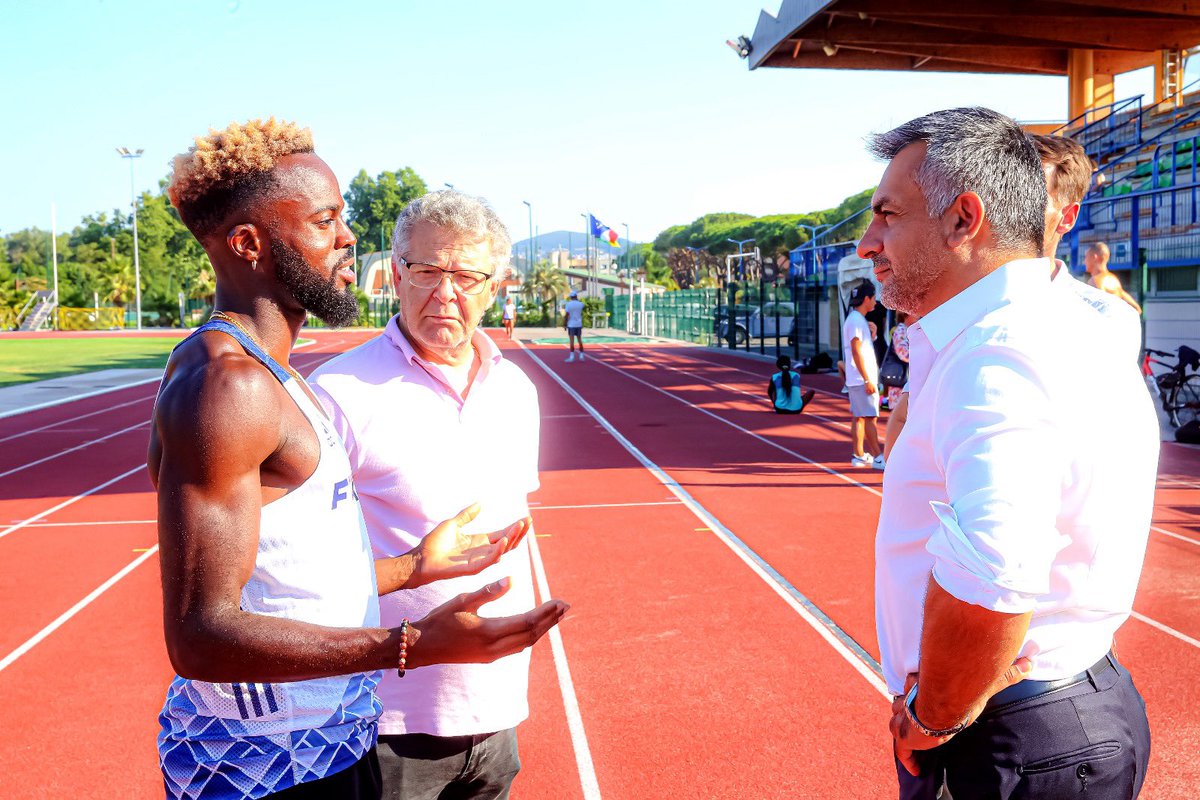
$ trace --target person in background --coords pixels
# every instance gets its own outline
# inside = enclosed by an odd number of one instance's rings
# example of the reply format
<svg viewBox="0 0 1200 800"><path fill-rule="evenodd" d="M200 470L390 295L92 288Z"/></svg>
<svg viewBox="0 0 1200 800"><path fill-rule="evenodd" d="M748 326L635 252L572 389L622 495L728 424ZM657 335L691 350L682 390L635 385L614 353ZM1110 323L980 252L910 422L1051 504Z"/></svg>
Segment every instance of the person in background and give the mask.
<svg viewBox="0 0 1200 800"><path fill-rule="evenodd" d="M569 299L564 308L564 326L567 331L569 339L570 354L566 360L570 362L575 360L575 345L578 341L579 351L579 360L584 360L584 349L582 339L584 304L578 297L578 291L572 289L569 294Z"/></svg>
<svg viewBox="0 0 1200 800"><path fill-rule="evenodd" d="M506 299L502 314L502 320L508 339L512 339L516 319L517 311L514 299L510 294Z"/></svg>
<svg viewBox="0 0 1200 800"><path fill-rule="evenodd" d="M1062 237L1075 227L1083 200L1092 181L1094 164L1081 145L1068 137L1049 135L1034 135L1033 140L1041 160L1048 190L1043 250L1045 256L1054 260L1051 275L1052 283L1083 302L1111 322L1114 351L1131 360L1139 360L1142 341L1141 319L1136 309L1136 303L1130 304L1119 294L1111 293L1074 278L1063 262L1055 258ZM1119 281L1105 269L1105 275L1116 282L1115 288L1120 289ZM1103 260L1107 262L1106 247Z"/></svg>
<svg viewBox="0 0 1200 800"><path fill-rule="evenodd" d="M1110 250L1104 242L1094 242L1089 247L1085 256L1085 266L1089 276L1089 285L1120 298L1128 304L1140 315L1142 311L1140 306L1123 288L1117 276L1107 269L1110 256Z"/></svg>
<svg viewBox="0 0 1200 800"><path fill-rule="evenodd" d="M869 280L864 280L851 292L850 309L843 327L845 381L848 391L852 421L851 425L853 452L851 466L885 469L884 458L879 444L876 421L879 413L878 372L871 327L865 316L875 308L875 285Z"/></svg>
<svg viewBox="0 0 1200 800"><path fill-rule="evenodd" d="M892 331L891 342L891 349L899 360L907 364L909 359L908 327L909 315L902 311L896 311L896 318L897 322ZM894 412L898 405L903 390L903 386L887 386L886 407Z"/></svg>
<svg viewBox="0 0 1200 800"><path fill-rule="evenodd" d="M792 370L790 358L786 355L782 355L775 361L779 371L773 374L768 384L767 393L772 403L772 407L777 414L799 414L811 401L816 391L810 389L801 393L799 374Z"/></svg>

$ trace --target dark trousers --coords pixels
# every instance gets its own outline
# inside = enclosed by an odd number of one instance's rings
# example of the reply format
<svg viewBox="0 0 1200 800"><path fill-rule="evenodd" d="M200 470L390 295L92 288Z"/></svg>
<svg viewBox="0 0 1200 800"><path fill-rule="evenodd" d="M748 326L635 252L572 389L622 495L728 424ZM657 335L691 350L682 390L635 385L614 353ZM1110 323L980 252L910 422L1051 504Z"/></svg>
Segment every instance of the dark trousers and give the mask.
<svg viewBox="0 0 1200 800"><path fill-rule="evenodd" d="M508 800L511 785L521 767L518 753L516 729L508 729L497 733L455 737L442 737L423 734L379 736L378 748L384 788L384 797L394 800Z"/></svg>
<svg viewBox="0 0 1200 800"><path fill-rule="evenodd" d="M1111 656L1114 669L1089 673L1089 678L1079 684L982 714L979 720L942 746L918 755L922 774L914 778L897 762L901 800L934 800L944 784L953 800L1053 800L1084 797L1094 800L1130 800L1137 797L1144 781L1150 752L1150 734L1144 703L1128 672Z"/></svg>
<svg viewBox="0 0 1200 800"><path fill-rule="evenodd" d="M382 796L382 782L376 749L372 748L358 762L346 769L317 780L303 783L267 796L270 800L379 800Z"/></svg>

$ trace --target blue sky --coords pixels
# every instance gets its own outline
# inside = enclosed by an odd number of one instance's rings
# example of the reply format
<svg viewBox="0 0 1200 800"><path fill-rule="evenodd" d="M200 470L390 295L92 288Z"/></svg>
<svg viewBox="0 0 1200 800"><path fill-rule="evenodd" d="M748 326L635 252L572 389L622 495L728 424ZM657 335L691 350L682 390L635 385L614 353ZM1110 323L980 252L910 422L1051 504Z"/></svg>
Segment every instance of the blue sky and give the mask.
<svg viewBox="0 0 1200 800"><path fill-rule="evenodd" d="M862 137L939 107L987 105L1023 120L1062 119L1066 104L1065 78L762 69L751 73L723 41L753 31L760 7L750 0L699 0L578 2L293 2L257 0L74 0L68 3L8 3L0 61L7 111L0 135L0 234L32 225L49 228L51 201L57 204L60 230L71 228L85 214L129 205L129 171L114 147L145 148L135 168L138 189L156 189L173 155L186 149L194 136L236 120L274 115L312 127L317 148L344 185L363 167L371 174L410 165L435 189L445 182L490 199L519 240L528 234L525 200L531 201L539 230L582 229L581 212L590 211L612 228L628 222L635 242L708 212L782 213L825 208L875 182L882 169L863 152ZM1149 77L1118 78L1118 97L1149 90Z"/></svg>

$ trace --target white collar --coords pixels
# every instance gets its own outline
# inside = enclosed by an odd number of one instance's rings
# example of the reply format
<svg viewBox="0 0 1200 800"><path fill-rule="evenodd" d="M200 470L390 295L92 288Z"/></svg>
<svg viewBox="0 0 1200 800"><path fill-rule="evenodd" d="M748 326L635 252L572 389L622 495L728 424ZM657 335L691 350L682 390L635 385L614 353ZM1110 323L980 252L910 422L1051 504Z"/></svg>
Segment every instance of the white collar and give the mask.
<svg viewBox="0 0 1200 800"><path fill-rule="evenodd" d="M1019 296L1044 290L1050 283L1046 279L1050 267L1049 260L1045 258L1011 260L980 279L923 316L914 326L921 329L935 351L940 351L970 325L990 311L1008 304Z"/></svg>

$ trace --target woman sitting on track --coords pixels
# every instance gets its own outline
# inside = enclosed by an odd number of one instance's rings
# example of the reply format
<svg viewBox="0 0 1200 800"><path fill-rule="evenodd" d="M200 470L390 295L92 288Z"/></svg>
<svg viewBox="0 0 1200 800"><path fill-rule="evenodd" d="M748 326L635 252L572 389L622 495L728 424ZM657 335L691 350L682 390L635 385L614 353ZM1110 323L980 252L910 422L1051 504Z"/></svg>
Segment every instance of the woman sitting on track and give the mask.
<svg viewBox="0 0 1200 800"><path fill-rule="evenodd" d="M811 389L801 394L799 374L792 370L789 357L783 354L777 358L776 364L780 371L771 376L768 386L767 392L776 414L798 414L811 402L815 391Z"/></svg>

